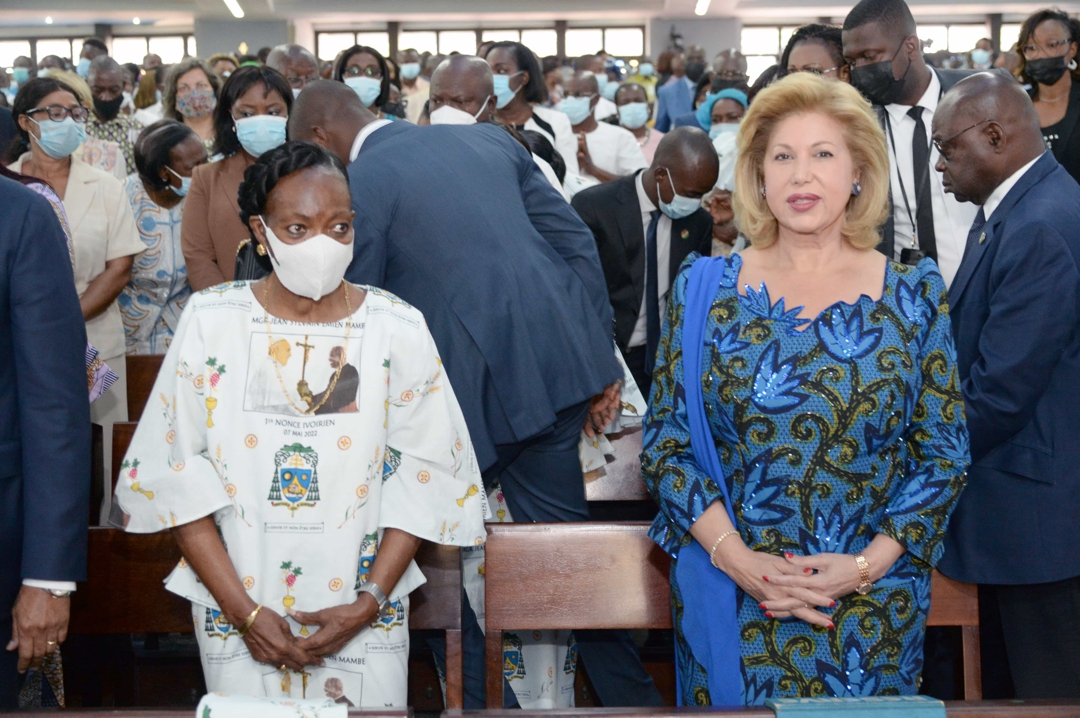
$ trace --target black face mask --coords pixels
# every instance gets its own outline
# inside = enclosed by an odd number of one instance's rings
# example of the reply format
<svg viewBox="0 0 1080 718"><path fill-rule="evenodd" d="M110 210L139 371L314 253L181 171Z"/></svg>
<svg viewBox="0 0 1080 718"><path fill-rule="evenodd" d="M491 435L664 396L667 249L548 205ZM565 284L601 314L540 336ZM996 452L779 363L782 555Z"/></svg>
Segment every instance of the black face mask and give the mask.
<svg viewBox="0 0 1080 718"><path fill-rule="evenodd" d="M893 69L894 56L892 60L851 68L851 84L873 104L882 106L892 104L898 101L903 94L906 84L906 78L911 66L910 60L904 75L898 79L893 76ZM902 43L896 54L904 47Z"/></svg>
<svg viewBox="0 0 1080 718"><path fill-rule="evenodd" d="M693 82L698 82L704 74L706 69L706 65L704 62L694 61L686 63L685 72L686 77Z"/></svg>
<svg viewBox="0 0 1080 718"><path fill-rule="evenodd" d="M401 119L405 119L406 115L405 107L401 103L387 102L382 107L383 113L389 116L393 116Z"/></svg>
<svg viewBox="0 0 1080 718"><path fill-rule="evenodd" d="M1061 56L1026 61L1023 73L1030 82L1045 85L1053 85L1060 79L1067 69L1065 57Z"/></svg>
<svg viewBox="0 0 1080 718"><path fill-rule="evenodd" d="M116 118L119 112L124 99L121 94L112 100L104 101L94 98L94 104L95 112L106 121L110 121Z"/></svg>

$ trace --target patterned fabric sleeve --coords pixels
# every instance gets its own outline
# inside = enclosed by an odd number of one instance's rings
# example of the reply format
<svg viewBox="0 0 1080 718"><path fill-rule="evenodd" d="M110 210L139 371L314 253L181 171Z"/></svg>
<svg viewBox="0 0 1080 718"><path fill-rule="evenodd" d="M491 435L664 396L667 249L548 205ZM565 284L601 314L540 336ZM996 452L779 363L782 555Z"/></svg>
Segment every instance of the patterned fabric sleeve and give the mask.
<svg viewBox="0 0 1080 718"><path fill-rule="evenodd" d="M379 528L397 528L420 538L437 543L464 546L481 545L485 537L486 496L481 475L463 416L430 333L419 312L411 311L419 326L415 330L397 335L385 365L388 394L386 402L387 422L386 447L381 461L376 457L375 468L382 471L383 486L379 511Z"/></svg>
<svg viewBox="0 0 1080 718"><path fill-rule="evenodd" d="M123 512L123 517L111 516L111 523L122 525L129 532L150 533L192 522L232 505L225 483L218 472L221 458L220 447L207 446L208 408L217 406L217 384L226 372L224 362L206 355L200 325L192 312L184 312L175 339L164 359L150 398L122 463L114 502Z"/></svg>
<svg viewBox="0 0 1080 718"><path fill-rule="evenodd" d="M700 255L692 253L683 264L669 297L649 407L644 422L642 464L643 475L649 492L660 508L661 516L654 525L653 538L671 555L676 555L679 548L690 543L689 529L712 503L722 496L719 486L698 467L693 454L686 408L682 356L682 321L684 314L689 267ZM655 530L662 523L661 531Z"/></svg>
<svg viewBox="0 0 1080 718"><path fill-rule="evenodd" d="M899 278L894 297L900 315L913 324L912 336L919 362L916 372L919 379L915 389L913 408L905 436L908 459L905 475L895 478L889 504L875 532L883 533L902 544L915 561L932 569L941 557L947 523L966 481L966 473L969 462L969 440L950 324L947 290L935 264L927 258L914 271Z"/></svg>

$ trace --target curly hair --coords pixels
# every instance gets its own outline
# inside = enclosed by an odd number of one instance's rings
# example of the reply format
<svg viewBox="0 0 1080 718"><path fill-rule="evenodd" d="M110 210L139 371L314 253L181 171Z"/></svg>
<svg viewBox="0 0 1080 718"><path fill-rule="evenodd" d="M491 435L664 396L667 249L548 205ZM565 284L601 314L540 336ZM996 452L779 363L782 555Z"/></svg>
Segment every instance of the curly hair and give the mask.
<svg viewBox="0 0 1080 718"><path fill-rule="evenodd" d="M221 79L213 71L211 65L201 59L192 57L181 61L171 66L165 80L162 96L162 106L164 118L184 122L184 117L176 108L176 99L177 87L180 77L194 69L199 69L203 71L215 96L219 98L221 89Z"/></svg>
<svg viewBox="0 0 1080 718"><path fill-rule="evenodd" d="M334 65L332 79L339 82L344 82L344 75L347 63L350 58L358 54L365 53L374 57L380 69L381 76L380 93L373 103L373 108L382 108L389 99L391 81L389 64L386 58L375 49L367 46L354 45L340 54Z"/></svg>
<svg viewBox="0 0 1080 718"><path fill-rule="evenodd" d="M306 169L319 168L339 174L348 185L348 177L345 167L335 155L319 146L309 142L291 141L261 155L255 163L247 168L238 191L238 202L241 220L251 231L250 218L263 215L270 195L280 180L295 173Z"/></svg>
<svg viewBox="0 0 1080 718"><path fill-rule="evenodd" d="M792 52L797 45L808 42L816 42L824 47L839 67L846 64L843 57L842 44L842 30L838 27L821 24L809 24L801 27L792 34L782 54L779 65L782 73L786 73Z"/></svg>
<svg viewBox="0 0 1080 718"><path fill-rule="evenodd" d="M1037 27L1047 21L1055 21L1061 24L1068 33L1070 42L1080 45L1080 21L1057 9L1043 9L1033 14L1026 19L1021 26L1016 46L1016 51L1019 57L1019 62L1014 73L1017 78L1023 82L1032 84L1037 94L1037 84L1030 81L1025 75L1026 59L1023 48L1029 42ZM1074 80L1080 80L1080 66L1070 71Z"/></svg>
<svg viewBox="0 0 1080 718"><path fill-rule="evenodd" d="M831 118L841 125L854 166L860 169L861 194L849 198L842 230L842 237L857 249L872 249L879 241L878 227L884 223L888 215L889 163L884 133L870 104L849 84L824 79L809 73L794 73L762 90L751 104L742 121L738 135L738 154L733 201L737 225L755 247L765 248L778 239L779 224L763 195L765 158L772 134L780 123L791 116L807 113L818 113Z"/></svg>
<svg viewBox="0 0 1080 718"><path fill-rule="evenodd" d="M228 157L240 151L241 145L238 138L232 113L233 106L239 98L255 85L261 84L264 89L264 97L273 91L277 91L286 106L287 114L293 102L292 90L285 78L277 71L264 66L246 66L240 68L230 76L221 89L214 114L215 152Z"/></svg>
<svg viewBox="0 0 1080 718"><path fill-rule="evenodd" d="M36 108L43 99L54 92L61 91L70 92L79 102L80 96L78 92L66 83L51 77L31 79L19 89L11 109L12 120L16 127L18 134L11 142L4 157L5 163L9 164L15 161L29 148L30 140L29 132L21 128L18 123L20 116L25 115L31 110Z"/></svg>

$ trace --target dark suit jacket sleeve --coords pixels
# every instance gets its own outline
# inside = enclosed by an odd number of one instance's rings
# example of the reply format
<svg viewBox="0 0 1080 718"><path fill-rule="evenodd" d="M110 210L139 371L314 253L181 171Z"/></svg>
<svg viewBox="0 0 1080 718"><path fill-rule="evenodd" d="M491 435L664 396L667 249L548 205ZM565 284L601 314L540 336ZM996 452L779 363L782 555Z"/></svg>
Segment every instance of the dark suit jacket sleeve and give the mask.
<svg viewBox="0 0 1080 718"><path fill-rule="evenodd" d="M350 187L352 198L352 208L356 213L354 223L354 257L346 273L346 280L356 284L385 287L387 252L387 233L388 223L382 213L393 204L384 196L375 196L385 192L386 185L374 176L365 176L365 170L355 161L349 168Z"/></svg>
<svg viewBox="0 0 1080 718"><path fill-rule="evenodd" d="M90 477L90 416L85 359L86 333L71 271L66 238L54 211L44 198L33 196L25 214L14 225L22 228L10 268L11 320L22 455L24 542L22 556L22 577L40 580L80 581L85 579Z"/></svg>
<svg viewBox="0 0 1080 718"><path fill-rule="evenodd" d="M991 275L993 287L989 315L980 337L977 356L962 387L972 442L972 461L977 462L990 451L1016 434L1031 421L1037 404L1047 389L1056 366L1077 330L1080 295L1080 273L1064 239L1056 229L1039 220L1007 228L995 263L1004 269Z"/></svg>
<svg viewBox="0 0 1080 718"><path fill-rule="evenodd" d="M657 112L655 122L655 129L660 132L667 133L671 128L672 118L670 114L666 97L667 93L663 91L665 86L657 89Z"/></svg>
<svg viewBox="0 0 1080 718"><path fill-rule="evenodd" d="M580 279L588 294L602 326L613 332L613 313L593 234L573 209L554 189L532 159L521 146L511 140L519 160L519 175L522 196L526 210L534 227L566 262Z"/></svg>

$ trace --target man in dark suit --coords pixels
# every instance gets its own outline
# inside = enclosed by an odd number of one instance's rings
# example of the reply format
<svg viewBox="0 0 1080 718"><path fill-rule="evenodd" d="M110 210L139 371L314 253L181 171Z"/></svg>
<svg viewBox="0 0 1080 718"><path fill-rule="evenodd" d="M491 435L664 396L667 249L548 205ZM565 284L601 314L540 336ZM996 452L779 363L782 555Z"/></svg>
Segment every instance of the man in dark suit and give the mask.
<svg viewBox="0 0 1080 718"><path fill-rule="evenodd" d="M612 348L612 312L594 242L587 228L547 180L526 150L502 128L488 123L424 127L377 120L348 87L334 82L309 83L290 111L290 138L318 142L347 162L355 212L355 256L346 277L353 282L386 288L423 312L461 406L486 484L499 483L516 521L582 521L589 517L577 447L582 427L606 426L618 408L622 372ZM605 706L663 704L628 632L576 632L581 655ZM483 639L471 608L465 607L466 707L484 707Z"/></svg>
<svg viewBox="0 0 1080 718"><path fill-rule="evenodd" d="M0 546L0 639L8 650L0 652L0 711L16 708L21 673L65 640L74 581L85 580L90 478L90 418L85 360L86 336L63 229L48 201L15 181L0 177Z"/></svg>
<svg viewBox="0 0 1080 718"><path fill-rule="evenodd" d="M940 569L951 578L980 585L980 614L984 653L984 696L1013 697L994 693L1012 681L1017 699L1080 698L1080 554L1075 549L1080 513L1080 299L1080 186L1045 148L1036 111L1024 91L1009 78L986 73L962 81L943 97L932 130L943 156L938 164L947 190L961 199L981 206L969 234L965 255L948 297L971 444L969 481L950 522Z"/></svg>
<svg viewBox="0 0 1080 718"><path fill-rule="evenodd" d="M706 134L697 128L678 128L666 134L658 146L651 166L630 176L584 190L573 196L572 205L592 232L600 257L615 318L615 339L644 396L648 397L666 296L684 259L694 250L708 256L711 250L712 218L700 205L700 199L716 184L719 164L717 154ZM699 201L695 209L689 203L680 211L671 205L676 194Z"/></svg>
<svg viewBox="0 0 1080 718"><path fill-rule="evenodd" d="M696 91L696 80L690 80L687 76L683 75L657 89L657 110L655 126L658 131L666 133L671 129L673 121L684 114L693 112L693 103ZM683 63L683 58L677 56L672 62L674 67L676 62Z"/></svg>
<svg viewBox="0 0 1080 718"><path fill-rule="evenodd" d="M933 69L926 64L913 17L904 0L861 0L844 20L842 37L844 57L851 67L851 84L873 103L885 130L890 160L890 179L892 210L883 229L879 251L898 261L914 265L924 256L934 258L948 287L960 264L967 233L976 211L974 207L960 203L943 192L939 173L933 170L938 154L929 141L929 130L941 95L971 72Z"/></svg>

